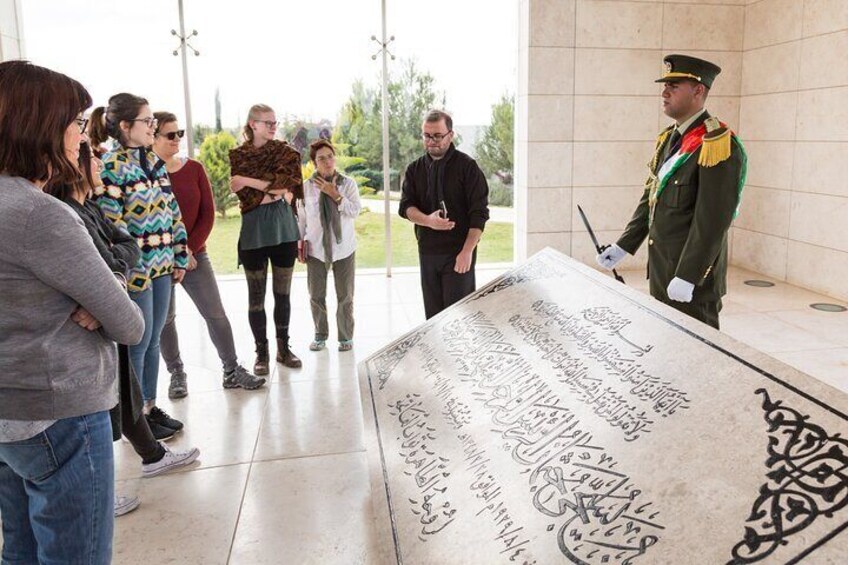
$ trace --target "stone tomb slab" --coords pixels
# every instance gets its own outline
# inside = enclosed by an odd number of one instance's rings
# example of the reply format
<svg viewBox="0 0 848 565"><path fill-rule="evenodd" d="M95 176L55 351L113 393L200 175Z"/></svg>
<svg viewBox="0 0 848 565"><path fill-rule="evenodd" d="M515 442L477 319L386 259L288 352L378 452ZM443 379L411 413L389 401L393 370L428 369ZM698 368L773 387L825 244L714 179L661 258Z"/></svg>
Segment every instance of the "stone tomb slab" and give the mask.
<svg viewBox="0 0 848 565"><path fill-rule="evenodd" d="M848 399L845 395L549 248L362 362L359 368L375 514L383 555L374 558L387 563L489 564L794 563L848 563Z"/></svg>

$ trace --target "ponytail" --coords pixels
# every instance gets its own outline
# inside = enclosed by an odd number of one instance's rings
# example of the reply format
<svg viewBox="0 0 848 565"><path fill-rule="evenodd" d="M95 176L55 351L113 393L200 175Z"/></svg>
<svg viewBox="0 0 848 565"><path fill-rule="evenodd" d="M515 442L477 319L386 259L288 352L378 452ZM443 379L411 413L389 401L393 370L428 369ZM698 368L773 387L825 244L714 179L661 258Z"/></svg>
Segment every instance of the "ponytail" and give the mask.
<svg viewBox="0 0 848 565"><path fill-rule="evenodd" d="M146 99L127 93L119 93L109 98L108 107L97 107L90 116L89 123L89 138L93 146L97 147L106 142L110 138L114 138L122 144L126 142L125 137L119 126L120 122L125 121L131 122L139 114L141 107L149 105Z"/></svg>
<svg viewBox="0 0 848 565"><path fill-rule="evenodd" d="M102 105L93 110L89 117L88 130L88 135L90 142L93 147L98 147L106 142L110 137L106 129L105 118L106 109Z"/></svg>

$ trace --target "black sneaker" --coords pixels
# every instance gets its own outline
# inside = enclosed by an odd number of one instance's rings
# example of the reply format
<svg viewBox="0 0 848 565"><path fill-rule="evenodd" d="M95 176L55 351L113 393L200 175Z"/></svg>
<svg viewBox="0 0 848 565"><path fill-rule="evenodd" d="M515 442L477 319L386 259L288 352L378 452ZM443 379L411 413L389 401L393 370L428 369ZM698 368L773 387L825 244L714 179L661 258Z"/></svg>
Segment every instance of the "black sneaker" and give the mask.
<svg viewBox="0 0 848 565"><path fill-rule="evenodd" d="M158 407L154 406L147 416L149 422L154 422L164 427L179 431L183 429L184 425L183 423L171 417Z"/></svg>
<svg viewBox="0 0 848 565"><path fill-rule="evenodd" d="M224 373L223 378L223 388L228 389L240 387L247 390L254 390L262 387L265 383L267 379L255 376L239 365L232 371Z"/></svg>
<svg viewBox="0 0 848 565"><path fill-rule="evenodd" d="M177 431L173 429L165 427L150 419L149 415L144 415L145 418L152 434L155 439L159 441L167 441L172 438L173 438Z"/></svg>

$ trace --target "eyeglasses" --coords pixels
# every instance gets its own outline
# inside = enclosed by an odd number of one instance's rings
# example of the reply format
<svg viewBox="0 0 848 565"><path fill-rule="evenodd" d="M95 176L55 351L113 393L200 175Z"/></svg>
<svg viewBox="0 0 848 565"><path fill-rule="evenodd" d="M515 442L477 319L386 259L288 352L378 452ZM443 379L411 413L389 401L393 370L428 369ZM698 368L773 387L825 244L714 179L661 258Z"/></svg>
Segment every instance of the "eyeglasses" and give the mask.
<svg viewBox="0 0 848 565"><path fill-rule="evenodd" d="M335 159L335 155L328 155L326 156L322 156L316 157L315 161L320 163L327 162L331 161Z"/></svg>
<svg viewBox="0 0 848 565"><path fill-rule="evenodd" d="M88 122L88 118L76 118L75 121L76 122L80 129L80 133L84 133Z"/></svg>
<svg viewBox="0 0 848 565"><path fill-rule="evenodd" d="M158 120L155 118L150 117L146 118L128 120L131 122L142 122L149 128L156 127L158 124Z"/></svg>
<svg viewBox="0 0 848 565"><path fill-rule="evenodd" d="M181 139L185 136L185 130L178 130L171 132L167 133L163 133L157 134L166 138L171 141L173 141L178 138Z"/></svg>
<svg viewBox="0 0 848 565"><path fill-rule="evenodd" d="M450 135L451 135L452 131L448 131L447 133L441 134L434 134L422 133L422 137L425 141L434 141L438 143Z"/></svg>
<svg viewBox="0 0 848 565"><path fill-rule="evenodd" d="M279 126L280 122L279 121L261 120L254 120L255 123L261 123L265 125L268 129L274 129Z"/></svg>

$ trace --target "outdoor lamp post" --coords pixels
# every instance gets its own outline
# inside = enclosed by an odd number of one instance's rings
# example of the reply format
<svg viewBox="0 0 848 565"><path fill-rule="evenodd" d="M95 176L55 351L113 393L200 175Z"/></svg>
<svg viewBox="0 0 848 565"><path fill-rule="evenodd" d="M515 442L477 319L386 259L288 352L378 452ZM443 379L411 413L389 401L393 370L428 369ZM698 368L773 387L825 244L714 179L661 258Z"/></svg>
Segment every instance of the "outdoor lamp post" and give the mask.
<svg viewBox="0 0 848 565"><path fill-rule="evenodd" d="M199 51L192 46L188 41L189 38L199 35L196 30L192 30L191 34L187 36L185 30L183 0L178 0L179 16L179 25L180 29L179 33L172 28L171 34L178 37L180 41L179 47L173 51L173 55L176 56L181 53L185 104L186 134L188 155L189 159L194 157L193 130L191 111L190 95L188 73L186 48L190 48L195 56L199 56Z"/></svg>
<svg viewBox="0 0 848 565"><path fill-rule="evenodd" d="M386 13L386 0L382 0L382 41L378 40L376 36L372 35L371 39L380 45L380 50L372 56L372 60L376 60L378 54L382 53L382 135L383 157L383 181L384 201L385 239L386 273L387 277L391 277L392 256L391 243L390 183L390 163L389 130L388 77L388 57L394 60L395 56L388 51L388 45L395 39L393 35L387 39Z"/></svg>

